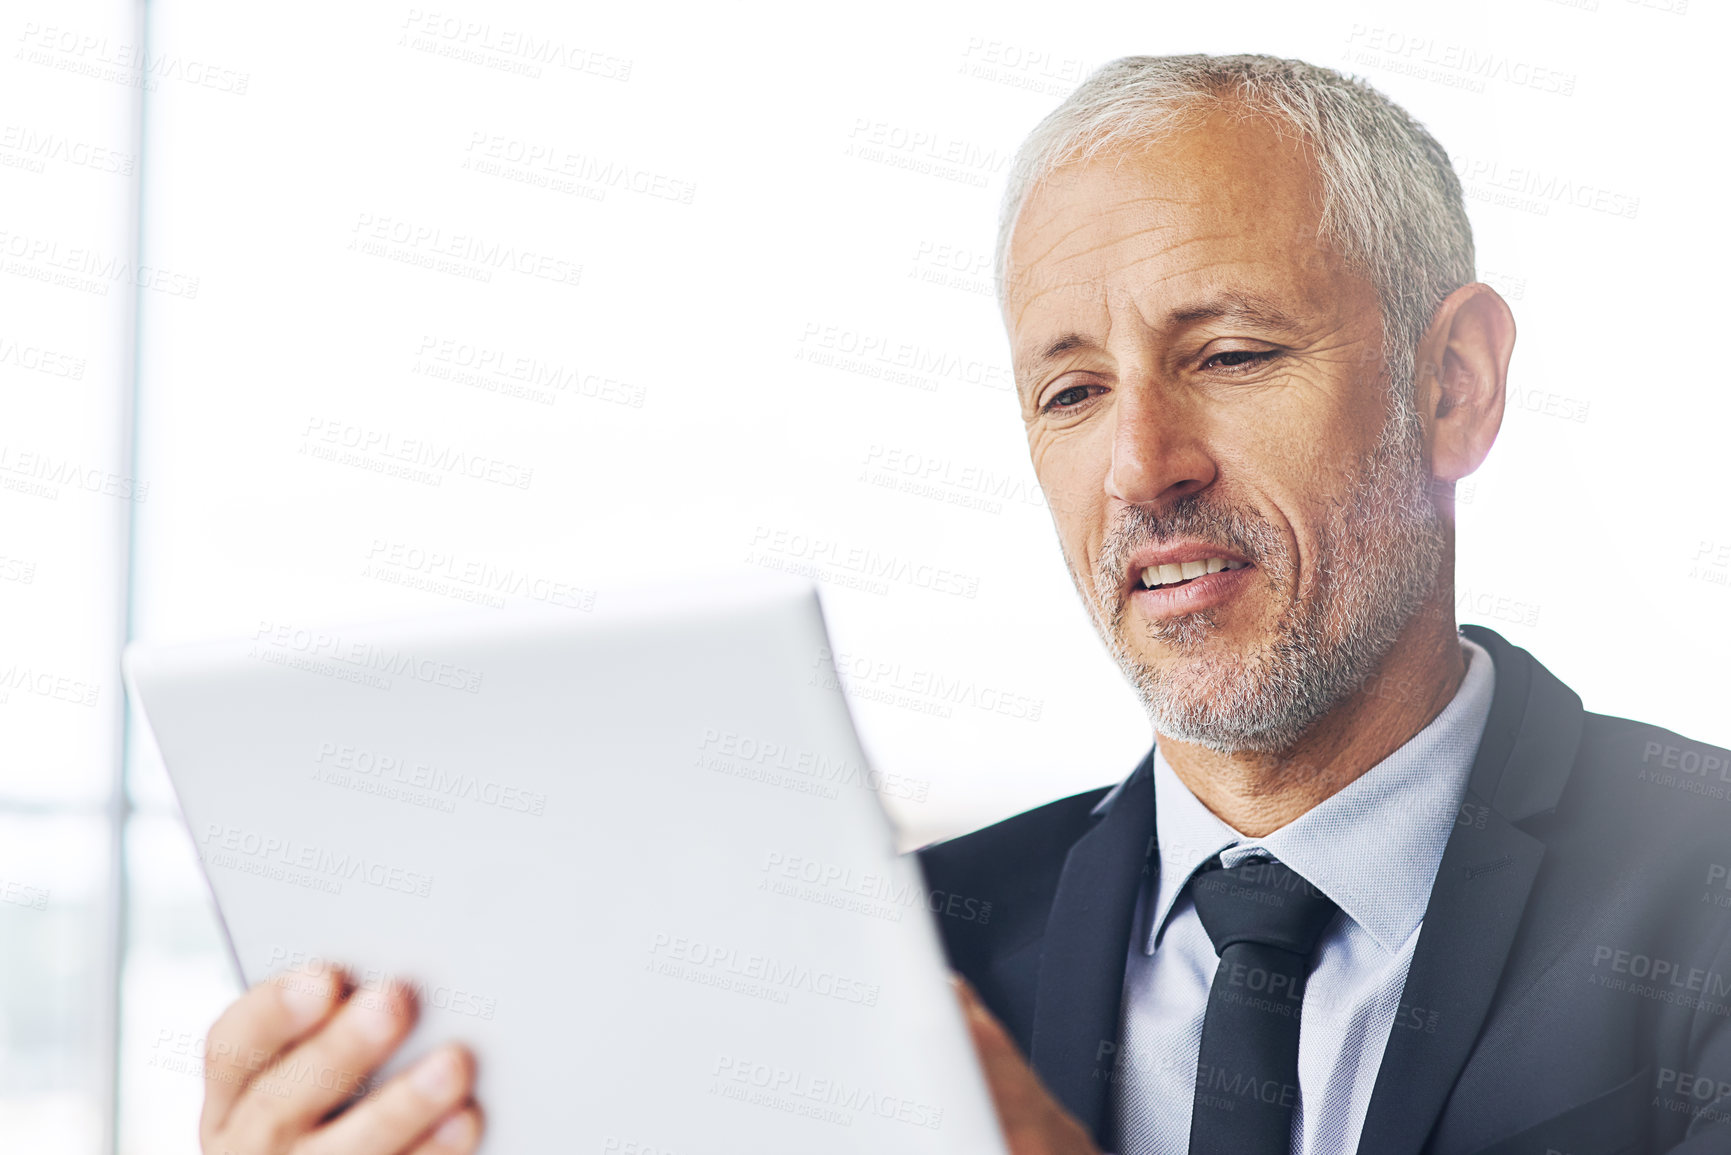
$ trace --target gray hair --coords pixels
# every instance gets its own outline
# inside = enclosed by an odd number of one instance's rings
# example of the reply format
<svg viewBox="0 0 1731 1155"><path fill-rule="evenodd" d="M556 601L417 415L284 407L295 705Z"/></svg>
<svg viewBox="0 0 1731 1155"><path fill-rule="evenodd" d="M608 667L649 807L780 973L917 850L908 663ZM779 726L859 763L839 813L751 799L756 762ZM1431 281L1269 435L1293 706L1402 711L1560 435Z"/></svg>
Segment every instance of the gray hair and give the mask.
<svg viewBox="0 0 1731 1155"><path fill-rule="evenodd" d="M1415 349L1439 303L1455 289L1474 280L1474 246L1460 185L1443 147L1404 110L1364 82L1309 63L1260 55L1207 56L1124 57L1100 67L1030 133L1011 166L996 242L995 269L999 304L1006 302L1008 253L1017 218L1031 190L1060 165L1086 160L1109 148L1143 145L1195 124L1209 111L1223 107L1263 117L1309 144L1314 155L1323 199L1319 238L1370 280L1378 295L1384 333L1383 350L1400 400L1409 400Z"/></svg>

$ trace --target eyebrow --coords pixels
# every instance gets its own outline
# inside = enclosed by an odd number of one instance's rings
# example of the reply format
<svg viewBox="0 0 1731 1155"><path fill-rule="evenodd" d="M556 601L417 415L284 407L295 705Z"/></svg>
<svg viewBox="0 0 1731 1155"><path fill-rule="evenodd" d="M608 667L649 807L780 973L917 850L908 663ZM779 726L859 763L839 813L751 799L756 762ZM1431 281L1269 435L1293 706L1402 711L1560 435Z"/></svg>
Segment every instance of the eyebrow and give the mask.
<svg viewBox="0 0 1731 1155"><path fill-rule="evenodd" d="M1074 331L1065 333L1049 344L1027 365L1015 373L1015 385L1018 395L1025 397L1032 387L1033 381L1040 370L1053 361L1067 353L1081 349L1100 350L1099 343L1086 335Z"/></svg>
<svg viewBox="0 0 1731 1155"><path fill-rule="evenodd" d="M1235 290L1225 290L1202 302L1172 310L1165 317L1167 326L1180 326L1208 320L1239 320L1252 322L1267 328L1287 332L1297 332L1301 327L1299 322L1273 302L1264 297Z"/></svg>
<svg viewBox="0 0 1731 1155"><path fill-rule="evenodd" d="M1204 300L1178 307L1167 312L1161 324L1162 329L1181 328L1201 322L1219 320L1248 322L1272 331L1289 334L1301 331L1302 327L1296 319L1265 297L1236 290L1223 290ZM1099 351L1101 347L1098 341L1080 332L1072 331L1063 334L1041 349L1029 365L1017 386L1027 385L1036 372L1063 355L1079 350Z"/></svg>

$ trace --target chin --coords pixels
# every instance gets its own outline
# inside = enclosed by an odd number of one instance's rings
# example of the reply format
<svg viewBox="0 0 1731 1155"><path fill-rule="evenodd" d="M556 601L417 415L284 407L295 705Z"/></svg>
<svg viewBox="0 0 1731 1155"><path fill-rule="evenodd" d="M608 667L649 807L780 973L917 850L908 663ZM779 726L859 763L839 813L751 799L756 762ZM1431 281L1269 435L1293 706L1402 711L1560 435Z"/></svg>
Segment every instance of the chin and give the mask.
<svg viewBox="0 0 1731 1155"><path fill-rule="evenodd" d="M1240 713L1221 716L1215 702L1175 702L1169 699L1158 708L1146 702L1148 719L1156 734L1165 739L1182 742L1229 754L1277 754L1294 749L1315 719L1295 719L1281 715L1252 721Z"/></svg>
<svg viewBox="0 0 1731 1155"><path fill-rule="evenodd" d="M1273 753L1292 748L1339 697L1310 679L1295 676L1294 655L1275 634L1245 640L1223 633L1204 613L1161 621L1158 628L1145 627L1132 650L1120 640L1113 647L1114 656L1140 697L1154 730L1164 737L1229 753L1246 752Z"/></svg>
<svg viewBox="0 0 1731 1155"><path fill-rule="evenodd" d="M1172 693L1143 694L1144 708L1154 731L1164 738L1194 744L1225 753L1279 753L1295 747L1324 710L1294 709L1291 701L1257 701L1232 692L1234 687L1202 679Z"/></svg>

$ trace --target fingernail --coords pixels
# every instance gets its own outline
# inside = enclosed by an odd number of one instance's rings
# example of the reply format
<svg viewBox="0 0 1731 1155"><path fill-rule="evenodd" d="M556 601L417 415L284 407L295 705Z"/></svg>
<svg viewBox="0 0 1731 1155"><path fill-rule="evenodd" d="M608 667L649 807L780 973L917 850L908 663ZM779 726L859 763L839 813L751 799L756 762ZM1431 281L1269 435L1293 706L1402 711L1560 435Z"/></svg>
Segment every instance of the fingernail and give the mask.
<svg viewBox="0 0 1731 1155"><path fill-rule="evenodd" d="M307 976L290 973L283 976L279 981L279 997L292 1022L298 1027L308 1025L320 1018L328 1010L330 999L329 986L324 978Z"/></svg>
<svg viewBox="0 0 1731 1155"><path fill-rule="evenodd" d="M423 1059L414 1069L411 1075L411 1082L415 1089L429 1100L440 1101L447 1099L454 1093L458 1078L457 1065L453 1053L448 1049L439 1049Z"/></svg>
<svg viewBox="0 0 1731 1155"><path fill-rule="evenodd" d="M454 1147L467 1143L472 1136L473 1121L468 1112L462 1111L449 1117L438 1127L433 1136L437 1144Z"/></svg>
<svg viewBox="0 0 1731 1155"><path fill-rule="evenodd" d="M356 1004L357 1027L369 1037L381 1041L391 1039L399 1030L398 1021L392 1013L392 1001L388 989L383 991L357 991L351 998L351 1002Z"/></svg>

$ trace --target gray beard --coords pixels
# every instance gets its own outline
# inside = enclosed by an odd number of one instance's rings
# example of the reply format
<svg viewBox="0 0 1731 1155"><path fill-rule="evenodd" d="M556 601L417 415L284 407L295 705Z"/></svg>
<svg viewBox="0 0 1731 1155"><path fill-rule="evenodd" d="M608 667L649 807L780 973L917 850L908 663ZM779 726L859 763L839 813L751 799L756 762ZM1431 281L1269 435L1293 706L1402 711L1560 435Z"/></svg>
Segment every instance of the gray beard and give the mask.
<svg viewBox="0 0 1731 1155"><path fill-rule="evenodd" d="M1330 507L1319 529L1313 588L1281 614L1270 639L1245 656L1208 651L1220 628L1212 610L1146 624L1146 637L1187 658L1162 671L1140 661L1125 642L1128 597L1121 595L1130 554L1145 544L1189 536L1228 546L1256 564L1256 573L1275 590L1289 588L1297 567L1291 546L1250 508L1204 504L1203 494L1189 495L1161 512L1130 506L1102 547L1098 587L1090 594L1072 561L1070 570L1108 649L1138 693L1156 733L1223 752L1279 752L1291 749L1313 724L1371 678L1405 626L1433 592L1447 553L1446 527L1433 501L1417 413L1397 399L1377 444L1355 470L1345 496Z"/></svg>

